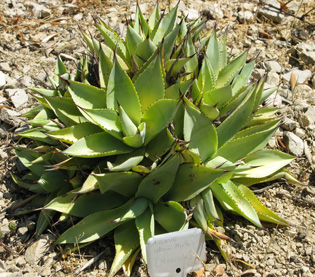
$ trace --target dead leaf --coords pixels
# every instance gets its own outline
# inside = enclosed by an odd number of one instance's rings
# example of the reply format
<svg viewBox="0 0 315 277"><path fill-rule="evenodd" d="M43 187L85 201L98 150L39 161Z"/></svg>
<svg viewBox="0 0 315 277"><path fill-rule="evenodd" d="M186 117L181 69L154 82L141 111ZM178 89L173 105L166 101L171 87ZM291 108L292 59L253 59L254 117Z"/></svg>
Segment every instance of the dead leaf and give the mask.
<svg viewBox="0 0 315 277"><path fill-rule="evenodd" d="M225 270L223 266L221 265L217 265L212 272L211 271L212 276L222 276L225 272Z"/></svg>
<svg viewBox="0 0 315 277"><path fill-rule="evenodd" d="M293 92L295 90L296 84L296 74L295 76L294 72L292 72L290 77L291 91Z"/></svg>

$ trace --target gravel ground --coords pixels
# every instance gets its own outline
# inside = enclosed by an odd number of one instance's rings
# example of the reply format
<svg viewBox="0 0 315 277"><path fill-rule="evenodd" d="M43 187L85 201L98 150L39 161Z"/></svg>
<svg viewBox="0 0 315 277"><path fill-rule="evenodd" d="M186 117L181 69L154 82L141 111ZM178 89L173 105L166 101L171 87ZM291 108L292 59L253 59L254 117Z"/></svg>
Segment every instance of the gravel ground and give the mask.
<svg viewBox="0 0 315 277"><path fill-rule="evenodd" d="M286 228L272 228L266 225L264 229L259 229L239 217L227 215L225 233L235 241L226 245L231 251L231 263L227 264L223 261L215 246L211 242L207 244L207 260L205 264L205 276L315 276L315 270L315 177L314 173L315 163L315 77L314 73L315 55L315 5L313 0L293 0L285 7L281 1L272 0L234 1L220 0L218 1L180 1L180 11L191 20L205 15L209 20L207 26L211 29L216 23L218 28L229 27L228 42L230 53L235 56L247 49L250 59L256 58L257 63L252 77L257 80L267 75L267 87L279 86L278 92L266 102L267 106L279 108L280 113L283 117L283 123L269 143L269 147L293 154L298 157L288 169L302 182L302 186L292 185L282 181L262 185L253 189L264 204L290 222L293 226ZM58 234L58 230L53 226L37 240L32 236L38 214L28 214L14 218L14 214L31 194L17 187L11 179L9 171L19 174L23 168L15 156L12 146L27 144L13 132L25 122L18 117L35 103L27 87L49 87L46 72L52 75L57 56L60 53L68 68L75 68L75 63L85 50L78 32L77 22L84 28L94 33L92 14L96 13L106 20L119 33L124 33L126 18L133 17L135 10L135 1L123 1L83 0L65 1L59 0L43 1L5 0L0 10L0 168L0 224L2 236L0 243L0 276L69 276L78 274L82 276L106 276L114 256L114 247L108 238L103 239L85 248L70 254L58 247L53 247L50 242ZM139 258L131 276L147 276L146 269ZM141 8L146 15L152 11L155 2L146 0L141 2ZM292 71L296 79L296 86L293 94L290 82ZM81 268L93 257L99 258L86 269ZM169 1L160 1L160 7L165 8ZM200 272L193 274L201 276Z"/></svg>

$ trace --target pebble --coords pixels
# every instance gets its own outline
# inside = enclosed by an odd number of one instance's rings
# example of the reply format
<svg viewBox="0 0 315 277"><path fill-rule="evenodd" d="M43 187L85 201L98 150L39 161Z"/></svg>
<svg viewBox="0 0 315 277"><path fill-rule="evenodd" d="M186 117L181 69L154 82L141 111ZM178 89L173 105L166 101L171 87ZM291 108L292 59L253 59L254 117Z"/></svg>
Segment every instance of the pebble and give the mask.
<svg viewBox="0 0 315 277"><path fill-rule="evenodd" d="M0 87L4 86L6 83L6 76L1 70L0 72Z"/></svg>
<svg viewBox="0 0 315 277"><path fill-rule="evenodd" d="M300 42L295 48L297 51L299 58L306 64L308 64L313 65L315 62L315 43L313 42Z"/></svg>
<svg viewBox="0 0 315 277"><path fill-rule="evenodd" d="M297 125L298 125L296 121L289 118L284 118L283 122L284 123L280 126L284 129L288 131L294 131L296 129Z"/></svg>
<svg viewBox="0 0 315 277"><path fill-rule="evenodd" d="M301 128L296 128L294 132L299 138L304 139L306 138L306 134L304 130Z"/></svg>
<svg viewBox="0 0 315 277"><path fill-rule="evenodd" d="M273 86L277 86L279 84L280 80L279 75L273 70L271 70L268 74L267 76L266 83L270 85L271 87Z"/></svg>
<svg viewBox="0 0 315 277"><path fill-rule="evenodd" d="M268 71L275 71L276 73L280 73L281 71L281 66L278 62L274 61L268 61L264 63L265 67Z"/></svg>
<svg viewBox="0 0 315 277"><path fill-rule="evenodd" d="M264 0L265 5L261 8L259 9L258 13L261 17L265 17L271 20L276 23L281 23L284 17L283 13L280 12L280 7L281 7L279 2L275 0ZM277 8L275 8L271 7L273 6Z"/></svg>
<svg viewBox="0 0 315 277"><path fill-rule="evenodd" d="M26 227L20 227L19 229L18 227L17 233L22 236L23 236L28 232L28 228Z"/></svg>
<svg viewBox="0 0 315 277"><path fill-rule="evenodd" d="M184 15L187 17L188 21L193 21L197 20L200 16L198 11L193 9L189 9L184 11Z"/></svg>
<svg viewBox="0 0 315 277"><path fill-rule="evenodd" d="M50 243L49 236L47 235L42 235L39 239L26 249L25 256L25 260L29 263L34 265L38 264L41 259L46 253L50 247Z"/></svg>
<svg viewBox="0 0 315 277"><path fill-rule="evenodd" d="M312 72L309 70L302 70L294 69L286 73L282 76L283 79L289 82L291 78L291 75L293 72L296 78L296 82L299 83L304 83L312 76Z"/></svg>
<svg viewBox="0 0 315 277"><path fill-rule="evenodd" d="M238 18L240 23L244 23L249 24L253 22L254 18L254 14L250 11L246 11L248 10L244 11L239 11L238 14Z"/></svg>
<svg viewBox="0 0 315 277"><path fill-rule="evenodd" d="M5 63L0 63L0 71L6 72L7 73L11 72L11 68L9 64L10 63L7 63L3 62Z"/></svg>
<svg viewBox="0 0 315 277"><path fill-rule="evenodd" d="M25 258L23 256L19 256L16 260L16 265L19 267L24 267L26 264Z"/></svg>
<svg viewBox="0 0 315 277"><path fill-rule="evenodd" d="M16 108L17 108L27 103L28 101L28 96L24 89L15 88L17 89L6 89L5 92L7 92L12 102L15 107Z"/></svg>
<svg viewBox="0 0 315 277"><path fill-rule="evenodd" d="M5 108L2 108L0 112L0 119L4 122L10 125L15 127L19 127L23 122L19 117L20 115L21 114L13 110Z"/></svg>
<svg viewBox="0 0 315 277"><path fill-rule="evenodd" d="M304 144L302 139L301 139L293 133L288 131L285 131L284 134L284 143L288 150L292 155L298 156L302 156L304 152Z"/></svg>

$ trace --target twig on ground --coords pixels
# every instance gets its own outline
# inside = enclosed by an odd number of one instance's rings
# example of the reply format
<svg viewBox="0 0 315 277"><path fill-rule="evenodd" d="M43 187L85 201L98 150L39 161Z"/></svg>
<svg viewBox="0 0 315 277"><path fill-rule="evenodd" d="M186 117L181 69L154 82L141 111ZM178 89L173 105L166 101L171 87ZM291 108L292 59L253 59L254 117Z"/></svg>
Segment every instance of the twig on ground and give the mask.
<svg viewBox="0 0 315 277"><path fill-rule="evenodd" d="M282 191L278 191L277 193L276 191L276 196L284 196L297 202L308 205L315 207L315 201L303 198L299 196L292 195L286 192Z"/></svg>

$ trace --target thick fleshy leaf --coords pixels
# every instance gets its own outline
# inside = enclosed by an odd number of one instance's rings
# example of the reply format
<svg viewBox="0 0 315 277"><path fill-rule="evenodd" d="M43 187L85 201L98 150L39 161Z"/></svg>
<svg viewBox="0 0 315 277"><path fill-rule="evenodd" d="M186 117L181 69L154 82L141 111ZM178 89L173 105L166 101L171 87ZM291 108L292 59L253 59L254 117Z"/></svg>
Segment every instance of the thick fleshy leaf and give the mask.
<svg viewBox="0 0 315 277"><path fill-rule="evenodd" d="M125 196L130 197L137 191L139 185L143 178L143 176L133 172L110 172L112 173L95 174L94 176L99 184L100 190L103 194L104 193L111 190L121 194Z"/></svg>
<svg viewBox="0 0 315 277"><path fill-rule="evenodd" d="M252 72L255 64L255 60L253 60L253 61L245 65L238 76L235 78L235 82L233 83L232 94L233 96L237 94L248 82Z"/></svg>
<svg viewBox="0 0 315 277"><path fill-rule="evenodd" d="M113 65L112 61L108 58L104 52L104 51L101 46L99 52L99 71L100 85L101 89L106 90L107 85L111 70Z"/></svg>
<svg viewBox="0 0 315 277"><path fill-rule="evenodd" d="M277 87L273 88L271 88L263 91L262 94L259 104L261 104L272 94L279 88Z"/></svg>
<svg viewBox="0 0 315 277"><path fill-rule="evenodd" d="M204 93L203 98L204 103L211 105L217 105L215 106L219 109L224 105L230 100L232 96L232 92L231 85L227 85L227 86L211 90Z"/></svg>
<svg viewBox="0 0 315 277"><path fill-rule="evenodd" d="M173 185L169 192L167 193L166 198L170 200L179 201L185 201L191 199L200 193L212 184L215 180L223 175L225 171L207 167L202 165L198 165L187 163L189 164L181 164L178 169L176 177Z"/></svg>
<svg viewBox="0 0 315 277"><path fill-rule="evenodd" d="M201 113L193 106L186 102L185 108L184 121L184 137L185 141L189 142L189 149L194 152L200 155L203 162L205 162L213 156L217 150L217 142L218 144L217 135L215 129L211 121L205 115Z"/></svg>
<svg viewBox="0 0 315 277"><path fill-rule="evenodd" d="M110 134L119 139L122 139L123 135L121 131L121 126L117 112L111 109L94 109L92 110L82 109L82 113L84 113L87 119L88 118L92 123L96 124Z"/></svg>
<svg viewBox="0 0 315 277"><path fill-rule="evenodd" d="M116 254L110 270L109 276L115 276L116 274L122 266L134 252L138 249L139 245L139 238L138 231L133 220L125 223L117 228L114 233L115 247Z"/></svg>
<svg viewBox="0 0 315 277"><path fill-rule="evenodd" d="M171 232L178 231L184 226L186 218L186 215L183 207L178 203L174 201L169 201L165 203L158 202L155 206L154 209L154 216L155 220L168 232Z"/></svg>
<svg viewBox="0 0 315 277"><path fill-rule="evenodd" d="M211 189L217 200L222 204L222 202L226 203L231 207L233 211L239 214L244 217L250 221L255 225L261 228L262 226L260 222L257 214L255 210L248 200L244 197L242 193L238 190L237 186L230 181L220 184L216 183L216 182L211 185Z"/></svg>
<svg viewBox="0 0 315 277"><path fill-rule="evenodd" d="M209 40L206 50L206 55L211 64L214 73L216 77L217 78L219 74L220 66L220 53L219 44L216 36L216 32L213 32L213 33Z"/></svg>
<svg viewBox="0 0 315 277"><path fill-rule="evenodd" d="M255 94L252 92L250 92L235 110L219 125L217 129L218 139L218 146L220 147L232 138L234 137L237 132L238 132L248 119L252 111L255 98Z"/></svg>
<svg viewBox="0 0 315 277"><path fill-rule="evenodd" d="M146 135L145 144L147 144L157 135L165 128L167 127L176 111L178 103L178 100L166 99L160 99L150 106L142 116L142 122L146 122Z"/></svg>
<svg viewBox="0 0 315 277"><path fill-rule="evenodd" d="M128 116L126 112L125 111L122 106L120 106L118 107L119 113L119 117L121 125L121 129L122 129L124 135L127 136L132 136L136 135L137 131L137 127Z"/></svg>
<svg viewBox="0 0 315 277"><path fill-rule="evenodd" d="M44 172L46 170L45 166L49 165L49 158L50 160L52 154L51 153L45 154L47 155L42 156L38 153L32 152L28 150L30 149L24 148L17 148L16 146L15 151L16 155L18 156L20 160L23 164L26 167L34 173L39 176L41 176ZM39 159L41 159L41 162L37 162L35 163L33 162Z"/></svg>
<svg viewBox="0 0 315 277"><path fill-rule="evenodd" d="M115 209L111 210L107 210L94 213L84 218L80 222L66 230L56 241L55 244L74 243L85 243L97 240L123 223L125 221L118 222L113 220L125 214L130 208L134 202L134 199L130 199L127 203Z"/></svg>
<svg viewBox="0 0 315 277"><path fill-rule="evenodd" d="M81 113L76 106L71 98L62 97L52 97L44 96L45 99L56 115L66 126L71 126L80 123L86 122L87 120L83 117Z"/></svg>
<svg viewBox="0 0 315 277"><path fill-rule="evenodd" d="M170 149L175 140L168 129L164 129L153 139L148 144L146 148L146 154L149 159L153 161L157 160L159 158Z"/></svg>
<svg viewBox="0 0 315 277"><path fill-rule="evenodd" d="M106 96L105 91L96 87L92 86L88 84L85 84L73 81L68 81L69 85L69 91L75 104L80 107L86 109L99 109L106 108Z"/></svg>
<svg viewBox="0 0 315 277"><path fill-rule="evenodd" d="M153 211L149 207L145 212L136 218L135 221L139 234L141 250L143 259L144 259L145 263L147 263L146 246L146 244L148 240L149 239L155 235L155 230L154 232L155 227L154 220L154 216Z"/></svg>
<svg viewBox="0 0 315 277"><path fill-rule="evenodd" d="M80 139L64 151L63 153L71 156L91 158L96 157L101 157L127 153L131 152L133 149L129 147L106 132L96 133Z"/></svg>
<svg viewBox="0 0 315 277"><path fill-rule="evenodd" d="M245 52L233 60L226 66L220 71L217 82L217 87L222 87L227 85L232 81L235 76L244 65L246 61L247 53L248 52Z"/></svg>
<svg viewBox="0 0 315 277"><path fill-rule="evenodd" d="M31 139L32 140L43 142L47 144L53 145L57 145L58 143L59 142L51 138L44 133L40 131L42 129L40 128L35 128L37 129L33 129L22 132L19 133L19 136Z"/></svg>
<svg viewBox="0 0 315 277"><path fill-rule="evenodd" d="M107 45L113 50L117 51L117 54L124 60L126 64L130 64L130 57L124 41L103 21L101 19L101 24L96 24L96 26L102 35Z"/></svg>
<svg viewBox="0 0 315 277"><path fill-rule="evenodd" d="M176 25L174 29L165 37L164 42L164 57L166 63L169 60L174 49L175 42L181 26L183 24L185 24L183 20L181 23Z"/></svg>
<svg viewBox="0 0 315 277"><path fill-rule="evenodd" d="M220 217L217 211L217 209L214 200L211 188L210 187L208 188L201 193L204 205L205 210L207 215L207 217L210 221L219 220L220 220Z"/></svg>
<svg viewBox="0 0 315 277"><path fill-rule="evenodd" d="M14 182L20 187L26 189L35 193L44 193L45 191L38 183L32 182L27 182L21 179L16 175L10 172L10 174Z"/></svg>
<svg viewBox="0 0 315 277"><path fill-rule="evenodd" d="M137 127L140 123L141 113L141 108L139 99L137 93L133 84L126 72L122 69L117 60L115 60L109 79L107 89L107 108L112 109L118 109L118 104L121 105L129 117Z"/></svg>
<svg viewBox="0 0 315 277"><path fill-rule="evenodd" d="M68 72L67 71L67 70L63 62L60 57L61 56L58 56L57 63L55 69L54 79L57 84L60 84L62 80L61 81L60 76Z"/></svg>
<svg viewBox="0 0 315 277"><path fill-rule="evenodd" d="M156 25L157 24L158 24L160 20L160 16L158 4L157 2L149 18L148 23L151 30L153 30Z"/></svg>
<svg viewBox="0 0 315 277"><path fill-rule="evenodd" d="M176 5L172 10L162 18L156 31L154 36L153 41L156 45L160 43L164 37L170 33L173 29L177 18L177 13L178 5Z"/></svg>
<svg viewBox="0 0 315 277"><path fill-rule="evenodd" d="M144 149L140 149L133 152L126 154L118 155L117 158L114 163L107 162L108 169L112 172L119 171L127 171L131 169L142 161L144 157Z"/></svg>
<svg viewBox="0 0 315 277"><path fill-rule="evenodd" d="M130 54L133 56L138 46L143 40L143 39L129 24L127 27L126 41L126 45Z"/></svg>
<svg viewBox="0 0 315 277"><path fill-rule="evenodd" d="M264 149L251 154L243 160L245 164L238 167L233 177L234 178L263 178L268 176L276 172L280 169L289 164L294 158L294 157L288 154L279 151L268 149Z"/></svg>
<svg viewBox="0 0 315 277"><path fill-rule="evenodd" d="M143 114L148 107L152 105L156 101L160 99L164 98L164 80L162 72L162 69L160 61L160 56L157 52L157 54L144 71L138 77L134 84L140 100L142 111Z"/></svg>
<svg viewBox="0 0 315 277"><path fill-rule="evenodd" d="M184 58L172 59L168 60L165 64L165 69L167 73L168 76L173 76L179 74L180 70L189 62L191 58L189 56L188 58Z"/></svg>
<svg viewBox="0 0 315 277"><path fill-rule="evenodd" d="M203 198L199 195L197 195L197 196L190 200L190 208L194 209L193 210L193 217L199 226L203 231L204 232L206 232L208 228L207 217L206 210L205 210Z"/></svg>
<svg viewBox="0 0 315 277"><path fill-rule="evenodd" d="M96 125L91 123L86 122L86 123L77 124L70 127L66 128L60 130L47 133L48 136L71 144L75 143L78 140L84 137L92 134L101 132L101 128Z"/></svg>
<svg viewBox="0 0 315 277"><path fill-rule="evenodd" d="M69 182L67 179L67 176L61 171L47 171L43 173L38 181L38 183L46 190L44 191L50 192L59 191L60 189L70 183Z"/></svg>
<svg viewBox="0 0 315 277"><path fill-rule="evenodd" d="M119 217L114 221L119 222L121 222L129 220L134 219L142 214L147 208L149 204L150 203L148 199L144 198L136 198L134 202L128 211L123 215Z"/></svg>
<svg viewBox="0 0 315 277"><path fill-rule="evenodd" d="M154 203L157 203L164 194L170 189L173 184L179 164L180 160L180 155L176 155L162 165L157 168L153 171L147 176L143 179L139 186L139 188L136 194L136 197L144 197L148 199Z"/></svg>
<svg viewBox="0 0 315 277"><path fill-rule="evenodd" d="M96 193L92 193L80 195L77 194L78 189L69 192L66 194L58 197L54 199L48 204L44 208L47 210L53 210L57 211L61 213L73 215L79 217L85 217L93 213L106 210L110 210L114 208L118 207L122 205L126 202L126 198L122 197L120 194L110 191L104 194ZM90 204L93 203L93 205Z"/></svg>
<svg viewBox="0 0 315 277"><path fill-rule="evenodd" d="M290 224L262 204L255 195L250 189L243 185L239 185L238 188L241 192L247 199L252 205L256 211L260 219L271 222L277 224L287 226Z"/></svg>
<svg viewBox="0 0 315 277"><path fill-rule="evenodd" d="M268 142L271 137L274 133L278 127L273 128L267 129L263 131L250 135L235 139L230 141L225 144L217 151L216 156L220 156L225 158L232 162L235 162L240 159L255 151L263 148Z"/></svg>
<svg viewBox="0 0 315 277"><path fill-rule="evenodd" d="M142 68L145 63L151 59L149 59L157 49L157 46L148 38L139 44L135 52L135 56L134 57L137 63L140 68L139 74L141 74L142 73ZM143 68L143 69L144 70L147 67ZM137 74L136 72L136 74L135 77Z"/></svg>
<svg viewBox="0 0 315 277"><path fill-rule="evenodd" d="M185 68L186 73L192 73L186 76L185 75L185 80L187 80L191 79L192 76L193 78L198 67L198 59L196 54L196 50L191 37L189 34L186 43L186 51L185 55L188 57L191 57L189 61L186 63Z"/></svg>

